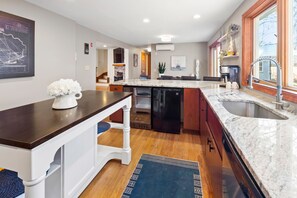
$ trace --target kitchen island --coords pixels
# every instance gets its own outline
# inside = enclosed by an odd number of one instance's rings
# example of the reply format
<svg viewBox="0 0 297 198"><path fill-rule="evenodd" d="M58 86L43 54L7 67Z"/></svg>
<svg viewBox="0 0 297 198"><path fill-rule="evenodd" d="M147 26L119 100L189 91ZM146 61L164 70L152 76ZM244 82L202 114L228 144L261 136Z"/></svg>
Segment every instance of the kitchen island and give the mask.
<svg viewBox="0 0 297 198"><path fill-rule="evenodd" d="M110 86L110 91L126 91L133 92L131 118L131 126L135 128L146 129L152 129L167 132L178 132L180 127L183 130L194 131L199 133L199 115L199 97L199 88L205 87L216 84L223 84L219 81L205 81L183 80L160 80L150 79L148 80L132 79L114 82ZM122 122L122 115L120 111L110 117L115 122ZM180 102L176 102L172 105L178 108L171 108L169 103L173 103L174 96L179 93L175 93L173 92L180 90L179 98ZM151 99L139 95L138 92L143 92L145 89ZM139 106L147 108L146 111L147 114L142 113L138 113ZM156 107L160 106L161 108L152 109L151 104ZM162 123L163 126L157 126L158 123ZM170 120L164 120L169 117L170 117ZM181 123L174 127L174 124ZM169 96L171 92L174 95ZM157 97L156 93L160 93Z"/></svg>
<svg viewBox="0 0 297 198"><path fill-rule="evenodd" d="M18 176L22 179L25 187L25 197L32 198L53 197L57 198L62 197L77 197L110 159L118 159L122 161L122 164L129 164L131 159L130 138L130 123L131 93L121 93L90 91L82 92L83 98L78 101L78 106L74 108L65 110L53 110L51 106L54 100L48 100L27 105L3 111L0 112L0 166L7 169L18 172ZM97 144L97 123L101 121L117 110L122 108L124 112L124 120L123 124L111 125L115 128L121 128L123 131L123 148L117 148L100 145Z"/></svg>

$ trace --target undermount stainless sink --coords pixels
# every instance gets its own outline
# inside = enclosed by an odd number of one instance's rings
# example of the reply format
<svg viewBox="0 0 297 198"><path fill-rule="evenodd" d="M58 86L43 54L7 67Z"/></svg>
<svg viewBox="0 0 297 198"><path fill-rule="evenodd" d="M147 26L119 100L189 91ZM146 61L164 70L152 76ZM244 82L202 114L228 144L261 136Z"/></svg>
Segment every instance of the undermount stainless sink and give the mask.
<svg viewBox="0 0 297 198"><path fill-rule="evenodd" d="M276 113L263 107L256 103L251 101L221 101L225 109L232 114L244 117L262 118L271 119L284 120L289 119L285 116L283 116Z"/></svg>

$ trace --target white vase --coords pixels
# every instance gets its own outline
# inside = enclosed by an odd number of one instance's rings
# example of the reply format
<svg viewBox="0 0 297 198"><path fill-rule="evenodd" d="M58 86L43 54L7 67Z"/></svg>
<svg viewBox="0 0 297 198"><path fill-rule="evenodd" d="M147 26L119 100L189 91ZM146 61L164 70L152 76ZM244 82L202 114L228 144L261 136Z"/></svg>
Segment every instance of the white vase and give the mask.
<svg viewBox="0 0 297 198"><path fill-rule="evenodd" d="M76 94L71 94L62 96L58 96L56 97L52 106L53 109L67 109L75 107L78 105L77 100L78 98L79 100L82 96L82 93L78 93Z"/></svg>
<svg viewBox="0 0 297 198"><path fill-rule="evenodd" d="M159 73L159 78L161 78L164 74L165 73L160 74L162 73Z"/></svg>

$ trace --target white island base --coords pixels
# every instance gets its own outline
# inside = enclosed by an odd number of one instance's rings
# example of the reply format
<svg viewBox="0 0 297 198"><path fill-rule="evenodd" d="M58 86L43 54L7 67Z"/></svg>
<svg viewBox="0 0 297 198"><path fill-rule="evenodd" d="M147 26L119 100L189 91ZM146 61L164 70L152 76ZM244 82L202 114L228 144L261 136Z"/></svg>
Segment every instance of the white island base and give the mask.
<svg viewBox="0 0 297 198"><path fill-rule="evenodd" d="M0 154L1 158L0 167L18 172L18 176L22 179L25 186L25 194L20 197L33 198L59 198L78 197L109 160L114 159L121 160L121 163L128 165L131 160L130 135L130 119L131 97L128 97L111 106L82 122L72 127L42 144L30 150L6 145L0 144ZM124 120L123 124L115 124L111 123L112 128L119 128L123 130L123 148L117 148L97 144L97 123L103 120L111 114L122 108L124 112Z"/></svg>

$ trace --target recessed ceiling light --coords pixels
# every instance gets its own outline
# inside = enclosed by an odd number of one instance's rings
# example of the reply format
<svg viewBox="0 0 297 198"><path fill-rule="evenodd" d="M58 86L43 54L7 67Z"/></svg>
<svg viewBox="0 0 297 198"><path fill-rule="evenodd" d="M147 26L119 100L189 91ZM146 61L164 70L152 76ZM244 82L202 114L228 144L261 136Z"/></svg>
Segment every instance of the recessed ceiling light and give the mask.
<svg viewBox="0 0 297 198"><path fill-rule="evenodd" d="M103 45L104 48L108 47L106 46L108 45Z"/></svg>
<svg viewBox="0 0 297 198"><path fill-rule="evenodd" d="M172 35L161 35L160 37L162 42L171 42L171 41L173 37Z"/></svg>
<svg viewBox="0 0 297 198"><path fill-rule="evenodd" d="M148 18L144 18L143 21L143 23L149 23L150 21L150 19Z"/></svg>
<svg viewBox="0 0 297 198"><path fill-rule="evenodd" d="M202 17L198 14L194 14L196 15L193 15L193 19L198 19Z"/></svg>

